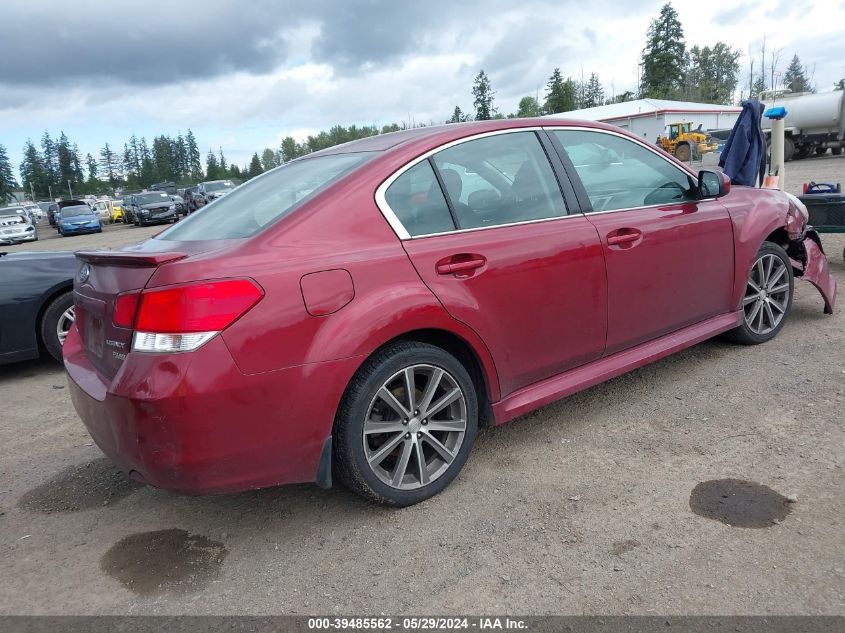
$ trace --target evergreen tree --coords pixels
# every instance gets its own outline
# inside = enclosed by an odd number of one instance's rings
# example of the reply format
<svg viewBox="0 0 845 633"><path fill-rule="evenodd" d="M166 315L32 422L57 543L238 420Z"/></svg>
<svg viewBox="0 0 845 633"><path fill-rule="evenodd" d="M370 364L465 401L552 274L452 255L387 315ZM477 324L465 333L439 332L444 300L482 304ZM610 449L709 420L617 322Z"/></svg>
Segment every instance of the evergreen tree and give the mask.
<svg viewBox="0 0 845 633"><path fill-rule="evenodd" d="M14 176L11 164L9 160L5 146L0 143L0 203L4 203L12 198L12 194L17 188L17 183Z"/></svg>
<svg viewBox="0 0 845 633"><path fill-rule="evenodd" d="M57 148L46 129L41 138L41 165L43 166L44 178L48 184L56 188L60 180L58 161Z"/></svg>
<svg viewBox="0 0 845 633"><path fill-rule="evenodd" d="M446 123L456 123L465 122L468 120L468 116L462 111L460 107L456 105L451 117Z"/></svg>
<svg viewBox="0 0 845 633"><path fill-rule="evenodd" d="M536 98L529 96L524 96L519 102L517 111L515 115L518 118L536 117L541 115L541 107Z"/></svg>
<svg viewBox="0 0 845 633"><path fill-rule="evenodd" d="M489 120L494 117L495 111L493 104L495 93L492 89L490 81L484 70L480 70L474 81L472 93L474 99L473 104L475 108L475 120Z"/></svg>
<svg viewBox="0 0 845 633"><path fill-rule="evenodd" d="M117 185L120 180L120 166L118 158L111 149L107 142L100 151L100 172L109 183L113 196L115 193Z"/></svg>
<svg viewBox="0 0 845 633"><path fill-rule="evenodd" d="M755 79L751 89L751 94L750 96L758 98L761 96L762 92L766 90L767 86L766 87L765 77L760 73Z"/></svg>
<svg viewBox="0 0 845 633"><path fill-rule="evenodd" d="M564 80L559 68L555 68L546 85L546 96L544 106L545 113L552 114L574 110L576 106L574 82L568 78Z"/></svg>
<svg viewBox="0 0 845 633"><path fill-rule="evenodd" d="M222 150L222 147L219 148L218 173L221 174L217 177L221 179L228 177L228 164Z"/></svg>
<svg viewBox="0 0 845 633"><path fill-rule="evenodd" d="M216 156L210 148L206 158L206 180L216 180L221 178L219 164Z"/></svg>
<svg viewBox="0 0 845 633"><path fill-rule="evenodd" d="M36 197L45 197L49 196L51 181L43 163L42 158L32 141L28 139L24 146L23 157L19 170L23 187L25 191L30 191L34 190Z"/></svg>
<svg viewBox="0 0 845 633"><path fill-rule="evenodd" d="M254 153L247 170L246 176L247 180L255 177L263 173L263 170L261 161L257 153Z"/></svg>
<svg viewBox="0 0 845 633"><path fill-rule="evenodd" d="M809 92L813 90L804 67L803 67L797 54L793 57L783 76L783 85L793 93L802 92Z"/></svg>
<svg viewBox="0 0 845 633"><path fill-rule="evenodd" d="M651 21L647 34L647 41L642 56L642 75L640 87L640 96L645 97L674 99L680 95L684 85L685 47L684 33L676 10L668 3L661 7L659 17Z"/></svg>
<svg viewBox="0 0 845 633"><path fill-rule="evenodd" d="M400 130L400 126L396 123L391 123L393 124L388 124L383 126L381 130L382 134L388 133L395 132Z"/></svg>
<svg viewBox="0 0 845 633"><path fill-rule="evenodd" d="M188 129L185 139L187 150L187 159L188 163L189 179L195 181L200 181L204 178L201 161L201 155L194 135L191 129Z"/></svg>
<svg viewBox="0 0 845 633"><path fill-rule="evenodd" d="M140 164L139 183L141 187L147 187L156 181L154 164L152 158L152 154L146 141L145 137L141 137L138 147L138 152L140 160Z"/></svg>
<svg viewBox="0 0 845 633"><path fill-rule="evenodd" d="M99 191L98 170L98 165L96 161L90 153L87 153L85 161L88 172L87 189L89 193L96 193Z"/></svg>
<svg viewBox="0 0 845 633"><path fill-rule="evenodd" d="M604 90L597 73L593 72L585 85L583 92L583 103L581 107L587 108L602 105L604 102Z"/></svg>

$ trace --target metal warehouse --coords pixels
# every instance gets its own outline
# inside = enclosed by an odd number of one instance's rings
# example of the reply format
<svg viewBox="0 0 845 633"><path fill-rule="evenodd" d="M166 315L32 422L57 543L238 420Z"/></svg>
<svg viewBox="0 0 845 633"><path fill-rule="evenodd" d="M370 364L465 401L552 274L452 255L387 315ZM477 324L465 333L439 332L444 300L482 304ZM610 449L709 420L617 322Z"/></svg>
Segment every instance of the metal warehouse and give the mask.
<svg viewBox="0 0 845 633"><path fill-rule="evenodd" d="M605 122L630 131L652 142L663 133L668 124L680 122L692 122L693 129L701 125L703 131L731 128L741 111L741 107L647 98L577 110L547 116L547 118L559 118L576 119Z"/></svg>

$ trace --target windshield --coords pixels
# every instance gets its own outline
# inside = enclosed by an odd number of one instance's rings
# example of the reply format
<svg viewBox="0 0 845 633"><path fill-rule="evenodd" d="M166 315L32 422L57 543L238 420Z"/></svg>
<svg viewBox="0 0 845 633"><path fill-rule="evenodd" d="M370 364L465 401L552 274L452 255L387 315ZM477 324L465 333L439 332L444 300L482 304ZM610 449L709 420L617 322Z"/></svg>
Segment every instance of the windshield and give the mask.
<svg viewBox="0 0 845 633"><path fill-rule="evenodd" d="M167 193L163 192L156 192L152 193L140 194L136 196L137 204L144 205L165 202L170 202L170 199Z"/></svg>
<svg viewBox="0 0 845 633"><path fill-rule="evenodd" d="M242 238L251 236L273 222L283 217L309 197L323 190L333 182L374 156L373 152L332 155L298 160L275 169L239 187L229 194L215 201L159 235L156 239L183 241Z"/></svg>
<svg viewBox="0 0 845 633"><path fill-rule="evenodd" d="M61 217L65 218L70 217L80 216L87 215L93 215L93 211L87 205L83 206L74 206L66 207L61 210Z"/></svg>
<svg viewBox="0 0 845 633"><path fill-rule="evenodd" d="M220 181L216 182L205 183L205 191L212 192L226 189L230 189L234 188L234 184L230 181Z"/></svg>
<svg viewBox="0 0 845 633"><path fill-rule="evenodd" d="M6 208L0 208L0 215L4 215L9 216L7 215L25 214L24 209L20 207L8 207Z"/></svg>

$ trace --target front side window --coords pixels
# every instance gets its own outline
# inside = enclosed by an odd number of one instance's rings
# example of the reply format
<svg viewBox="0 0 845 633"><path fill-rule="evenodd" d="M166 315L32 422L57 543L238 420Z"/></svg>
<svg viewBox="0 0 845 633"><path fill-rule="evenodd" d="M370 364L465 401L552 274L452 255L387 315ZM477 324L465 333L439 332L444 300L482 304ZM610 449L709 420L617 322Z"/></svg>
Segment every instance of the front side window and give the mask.
<svg viewBox="0 0 845 633"><path fill-rule="evenodd" d="M442 191L429 162L425 160L418 163L399 176L388 188L385 193L385 200L397 218L411 236L416 236L453 231L455 227Z"/></svg>
<svg viewBox="0 0 845 633"><path fill-rule="evenodd" d="M603 132L574 130L554 130L553 134L559 140L572 163L590 199L593 212L608 211L691 201L696 199L695 182L691 176L656 153L629 139Z"/></svg>
<svg viewBox="0 0 845 633"><path fill-rule="evenodd" d="M220 198L158 235L155 239L186 241L244 238L252 236L267 226L286 215L310 197L317 194L373 156L374 152L359 152L300 159L277 168L236 188L230 193Z"/></svg>
<svg viewBox="0 0 845 633"><path fill-rule="evenodd" d="M435 153L433 158L447 191L460 229L485 227L560 217L567 215L565 204L549 161L535 133L528 131L499 134L468 141Z"/></svg>

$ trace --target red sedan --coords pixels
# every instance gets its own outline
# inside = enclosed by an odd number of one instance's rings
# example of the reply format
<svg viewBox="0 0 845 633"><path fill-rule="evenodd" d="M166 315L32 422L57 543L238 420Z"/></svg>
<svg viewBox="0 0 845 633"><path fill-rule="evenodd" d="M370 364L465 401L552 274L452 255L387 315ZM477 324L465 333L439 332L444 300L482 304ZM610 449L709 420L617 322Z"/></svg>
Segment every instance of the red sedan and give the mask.
<svg viewBox="0 0 845 633"><path fill-rule="evenodd" d="M777 335L790 311L794 277L803 277L821 290L827 312L832 312L836 288L818 237L808 226L800 204L777 191L735 187L718 172L694 172L657 148L614 127L591 123L522 119L422 128L368 138L312 154L261 175L145 243L120 250L81 252L75 290L76 320L63 349L74 405L98 446L135 479L166 489L190 493L234 491L295 482L330 485L335 477L357 492L390 505L410 505L436 494L454 479L468 458L479 425L501 424L541 406L724 332L740 344L762 343Z"/></svg>

